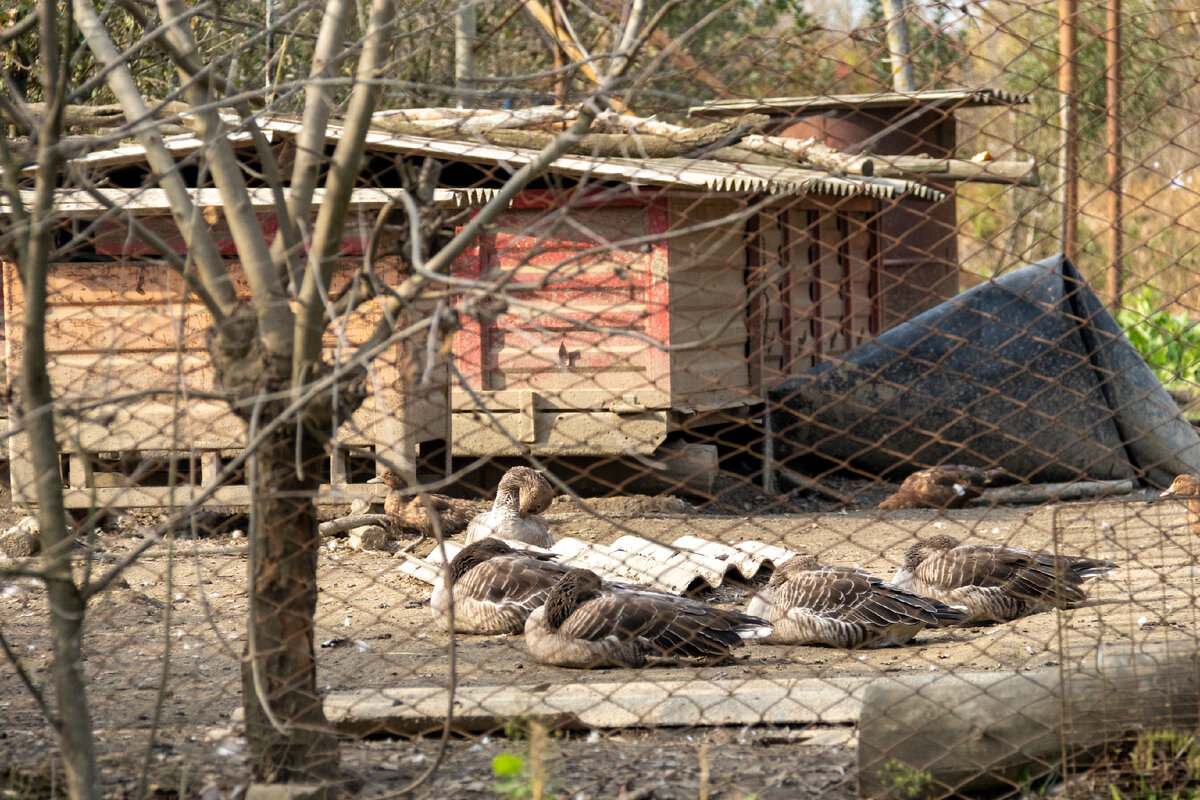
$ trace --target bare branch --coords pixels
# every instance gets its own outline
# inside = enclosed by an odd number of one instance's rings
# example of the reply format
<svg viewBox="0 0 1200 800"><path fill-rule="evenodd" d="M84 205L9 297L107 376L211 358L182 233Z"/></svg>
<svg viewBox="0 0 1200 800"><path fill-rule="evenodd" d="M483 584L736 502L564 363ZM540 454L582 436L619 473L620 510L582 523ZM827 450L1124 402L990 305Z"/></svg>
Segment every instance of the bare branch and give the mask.
<svg viewBox="0 0 1200 800"><path fill-rule="evenodd" d="M369 20L344 127L344 135L339 141L332 157L326 181L326 197L319 210L313 231L309 260L300 294L301 313L296 319L295 350L293 360L293 386L296 390L306 378L308 366L319 358L322 338L328 316L324 301L332 276L334 262L341 239L348 207L347 201L356 181L361 162L365 139L381 89L376 77L391 49L390 31L395 22L396 0L373 0Z"/></svg>
<svg viewBox="0 0 1200 800"><path fill-rule="evenodd" d="M273 265L266 240L250 201L244 174L226 135L225 127L216 108L211 105L211 82L194 78L186 63L196 53L196 45L190 29L182 21L189 11L182 0L159 0L160 13L163 17L168 40L184 57L175 63L185 83L185 94L193 108L205 147L208 168L222 198L224 215L252 292L251 302L258 320L258 336L268 351L279 356L290 354L294 318L283 283Z"/></svg>
<svg viewBox="0 0 1200 800"><path fill-rule="evenodd" d="M126 64L120 62L120 56L103 28L90 0L73 0L73 7L80 29L97 60L109 67L108 85L121 104L137 136L147 151L147 159L159 183L170 198L171 213L191 253L201 280L220 309L220 319L232 313L237 303L236 295L219 252L206 228L202 225L183 181L155 123Z"/></svg>

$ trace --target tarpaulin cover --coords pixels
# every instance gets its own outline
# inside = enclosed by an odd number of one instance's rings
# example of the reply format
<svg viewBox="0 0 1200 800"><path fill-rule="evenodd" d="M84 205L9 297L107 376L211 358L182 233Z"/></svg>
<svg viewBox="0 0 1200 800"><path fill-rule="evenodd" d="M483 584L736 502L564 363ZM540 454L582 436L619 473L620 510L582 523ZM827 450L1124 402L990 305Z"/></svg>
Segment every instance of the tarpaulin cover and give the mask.
<svg viewBox="0 0 1200 800"><path fill-rule="evenodd" d="M814 458L894 480L915 469L948 462L1002 467L1019 478L1031 481L1067 481L1077 479L1139 479L1164 487L1180 472L1200 473L1200 438L1069 259L1059 255L1025 267L978 286L769 391L767 399L776 458L797 467Z"/></svg>

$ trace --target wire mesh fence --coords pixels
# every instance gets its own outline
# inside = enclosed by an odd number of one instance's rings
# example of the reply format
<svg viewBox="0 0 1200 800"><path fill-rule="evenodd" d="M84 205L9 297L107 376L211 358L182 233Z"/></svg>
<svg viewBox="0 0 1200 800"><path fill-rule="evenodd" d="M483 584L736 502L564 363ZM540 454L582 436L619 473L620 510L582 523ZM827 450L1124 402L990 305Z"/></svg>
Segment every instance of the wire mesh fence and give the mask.
<svg viewBox="0 0 1200 800"><path fill-rule="evenodd" d="M5 132L0 139L7 457L12 491L0 537L0 778L18 796L239 797L251 782L325 782L372 797L940 797L975 794L1188 797L1199 781L1196 538L1200 508L1200 440L1196 433L1195 269L1194 11L1166 4L1048 7L1010 3L902 6L909 52L888 51L892 7L738 3L717 7L526 4L344 4L341 34L323 28L324 4L194 6L190 45L214 70L196 77L181 30L162 52L149 6L75 3L62 87L38 52L52 38L34 3L0 21ZM61 128L38 126L56 102L68 103ZM145 112L118 82L127 62ZM893 82L903 60L916 83Z"/></svg>

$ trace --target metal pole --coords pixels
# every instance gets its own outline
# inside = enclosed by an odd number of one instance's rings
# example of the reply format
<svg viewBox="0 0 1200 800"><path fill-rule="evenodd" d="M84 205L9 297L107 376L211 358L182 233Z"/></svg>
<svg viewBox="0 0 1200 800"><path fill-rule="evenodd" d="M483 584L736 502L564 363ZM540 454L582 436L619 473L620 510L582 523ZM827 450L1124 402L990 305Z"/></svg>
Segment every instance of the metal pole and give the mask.
<svg viewBox="0 0 1200 800"><path fill-rule="evenodd" d="M906 11L907 5L904 0L882 0L883 9L887 19L886 34L890 57L894 91L907 93L916 91L906 19Z"/></svg>
<svg viewBox="0 0 1200 800"><path fill-rule="evenodd" d="M1078 159L1078 121L1076 103L1078 88L1078 67L1077 63L1078 41L1076 0L1059 0L1059 55L1058 88L1060 94L1061 162L1062 247L1065 255L1074 261L1078 234L1079 188Z"/></svg>
<svg viewBox="0 0 1200 800"><path fill-rule="evenodd" d="M477 36L477 28L475 0L459 0L456 7L455 18L455 82L460 107L471 107L475 105L475 99L473 87L474 69L474 49Z"/></svg>
<svg viewBox="0 0 1200 800"><path fill-rule="evenodd" d="M1120 307L1123 291L1123 272L1122 267L1123 249L1122 216L1123 207L1122 170L1123 145L1121 135L1121 0L1108 0L1106 11L1106 154L1108 205L1108 244L1109 258L1107 283L1111 304L1115 307Z"/></svg>

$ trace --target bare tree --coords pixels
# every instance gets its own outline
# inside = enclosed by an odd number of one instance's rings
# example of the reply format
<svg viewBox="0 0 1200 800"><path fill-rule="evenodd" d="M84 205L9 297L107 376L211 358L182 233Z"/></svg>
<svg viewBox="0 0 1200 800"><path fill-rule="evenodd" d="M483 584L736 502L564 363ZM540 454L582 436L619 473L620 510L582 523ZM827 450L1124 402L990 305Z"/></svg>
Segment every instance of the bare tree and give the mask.
<svg viewBox="0 0 1200 800"><path fill-rule="evenodd" d="M318 526L313 500L320 480L315 466L337 426L363 402L368 365L386 346L413 304L531 179L582 138L638 50L645 3L634 0L610 53L596 61L607 64L605 75L568 129L551 140L451 241L440 240L441 212L432 204L432 168L399 198L407 233L400 248L409 276L389 292L378 327L350 358L332 365L322 355L322 337L331 322L371 297L371 281L356 284L362 291L331 299L331 282L370 123L391 60L398 0L371 0L338 143L329 160L323 154L339 63L349 49L346 26L353 10L348 0L330 0L324 12L307 81L297 155L286 176L258 128L250 102L236 94L201 51L190 27L198 8L179 0L156 0L157 20L134 0L119 4L173 65L194 126L203 142L203 166L218 191L251 296L243 301L164 140L155 107L144 100L126 52L118 48L93 0L74 0L61 20L55 4L38 4L46 103L39 133L37 202L23 217L15 184L6 186L26 232L19 254L27 299L23 396L28 430L33 439L40 521L50 552L45 573L54 614L57 698L76 710L58 718L72 797L91 798L99 794L81 666L81 628L87 597L105 588L123 565L85 586L72 581L50 390L41 338L44 321L46 269L51 257L50 215L63 159L58 137L68 92L67 66L75 25L145 152L156 182L169 198L172 216L188 247L186 260L163 254L214 318L206 339L219 390L248 427L247 479L252 491L249 582L251 600L242 678L246 726L254 778L273 781L333 780L340 769L336 741L327 725L316 687L313 617L317 600ZM252 207L243 169L227 137L232 126L252 132L263 177L273 191L279 233L273 240L265 234ZM324 197L310 226L314 193L323 181Z"/></svg>

